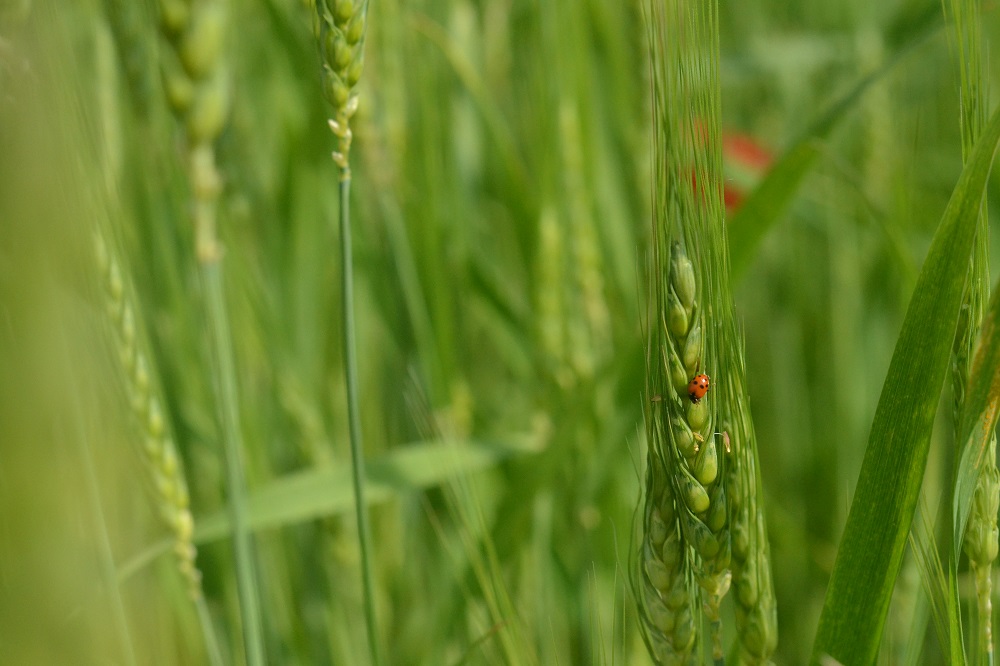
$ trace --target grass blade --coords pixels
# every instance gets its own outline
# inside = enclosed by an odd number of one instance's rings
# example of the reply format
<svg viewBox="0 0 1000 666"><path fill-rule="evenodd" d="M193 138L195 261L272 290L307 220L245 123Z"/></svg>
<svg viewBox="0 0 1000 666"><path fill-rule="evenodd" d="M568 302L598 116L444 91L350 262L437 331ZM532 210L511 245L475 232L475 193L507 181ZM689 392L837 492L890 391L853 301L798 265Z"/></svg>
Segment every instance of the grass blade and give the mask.
<svg viewBox="0 0 1000 666"><path fill-rule="evenodd" d="M431 441L400 446L377 458L367 461L365 467L366 501L372 504L385 501L401 493L437 487L450 479L488 469L513 456L535 453L539 450L533 440L517 437L513 441L497 442L479 442ZM342 465L335 467L319 468L286 475L256 487L247 498L246 517L250 531L279 528L305 521L354 511L354 497L351 467ZM229 511L219 510L204 516L198 516L193 540L199 544L229 537L234 529ZM119 583L171 548L174 542L165 538L118 567Z"/></svg>
<svg viewBox="0 0 1000 666"><path fill-rule="evenodd" d="M385 455L367 462L365 468L366 500L370 503L382 501L398 493L434 487L456 476L487 469L504 459L523 450L516 445L481 443L428 442L423 444L403 446ZM346 465L331 468L315 469L282 477L260 487L248 499L248 518L251 529L256 530L285 526L298 522L353 510L354 506L351 471ZM231 529L228 513L219 512L198 520L195 536L197 543L225 537Z"/></svg>
<svg viewBox="0 0 1000 666"><path fill-rule="evenodd" d="M1000 111L992 116L958 181L933 240L904 319L876 411L858 483L828 589L813 650L814 663L827 654L846 664L874 663L894 583L900 564L924 473L933 422L948 365L964 288L965 272L954 268L968 265L984 189L1000 137Z"/></svg>
<svg viewBox="0 0 1000 666"><path fill-rule="evenodd" d="M957 569L953 562L949 567L948 574L948 601L947 610L948 632L948 644L950 663L955 664L966 664L961 616L961 605L958 587Z"/></svg>

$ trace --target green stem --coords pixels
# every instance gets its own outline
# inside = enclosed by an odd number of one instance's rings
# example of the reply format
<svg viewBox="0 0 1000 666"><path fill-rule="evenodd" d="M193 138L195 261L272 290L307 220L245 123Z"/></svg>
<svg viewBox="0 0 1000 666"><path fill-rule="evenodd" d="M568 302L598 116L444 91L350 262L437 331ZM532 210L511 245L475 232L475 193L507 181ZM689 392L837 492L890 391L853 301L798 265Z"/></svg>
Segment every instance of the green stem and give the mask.
<svg viewBox="0 0 1000 666"><path fill-rule="evenodd" d="M195 200L195 225L199 232L198 254L202 279L205 288L210 332L215 365L217 390L229 497L228 506L232 523L238 591L247 663L251 666L261 666L264 662L263 640L251 536L246 510L246 493L234 363L221 271L221 255L214 236L214 201Z"/></svg>
<svg viewBox="0 0 1000 666"><path fill-rule="evenodd" d="M212 618L210 613L204 596L199 596L195 601L196 609L203 632L205 638L206 650L211 666L224 666L225 662L223 658Z"/></svg>
<svg viewBox="0 0 1000 666"><path fill-rule="evenodd" d="M971 562L971 567L974 571L977 602L977 608L979 623L979 649L981 654L985 654L984 662L993 664L992 617L992 605L991 601L992 587L991 575L992 569L992 562Z"/></svg>
<svg viewBox="0 0 1000 666"><path fill-rule="evenodd" d="M342 293L344 336L344 358L345 362L350 442L355 507L361 559L364 600L369 647L372 663L378 666L382 663L379 646L375 606L375 595L371 557L373 551L364 481L364 459L359 411L359 395L355 332L353 274L353 255L352 251L349 196L351 179L349 167L345 166L341 168L339 187L339 210L342 257Z"/></svg>
<svg viewBox="0 0 1000 666"><path fill-rule="evenodd" d="M78 436L85 473L85 481L88 498L97 528L101 567L104 580L109 592L114 620L117 627L121 643L121 649L127 666L137 666L135 651L118 579L104 515L100 500L99 486L88 435L81 431Z"/></svg>

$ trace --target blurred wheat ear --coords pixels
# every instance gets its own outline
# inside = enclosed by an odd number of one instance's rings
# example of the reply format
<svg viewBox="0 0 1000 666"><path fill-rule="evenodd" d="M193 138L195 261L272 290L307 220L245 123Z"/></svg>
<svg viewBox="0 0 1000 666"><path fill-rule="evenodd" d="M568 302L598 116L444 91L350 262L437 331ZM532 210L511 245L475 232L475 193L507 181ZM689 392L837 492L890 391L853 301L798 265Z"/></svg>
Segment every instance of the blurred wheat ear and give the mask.
<svg viewBox="0 0 1000 666"><path fill-rule="evenodd" d="M739 595L736 615L741 659L747 663L767 663L776 646L777 630L764 515L760 502L755 438L747 404L743 344L734 315L723 207L720 135L718 17L716 4L670 1L644 4L652 62L653 120L653 217L647 339L646 431L648 451L639 554L632 576L647 646L657 663L684 663L706 651L717 665L724 661L721 605L730 588L735 566ZM706 396L689 395L688 384L699 373L709 374L711 385ZM708 621L710 642L699 648L696 629Z"/></svg>
<svg viewBox="0 0 1000 666"><path fill-rule="evenodd" d="M226 302L222 268L222 251L217 232L217 208L223 184L216 165L215 144L226 122L230 104L229 83L225 58L228 9L226 0L159 0L160 30L166 48L162 50L163 78L168 105L184 130L186 166L191 197L191 221L194 227L195 247L205 302L205 312L209 330L219 428L222 441L233 530L237 585L246 660L252 666L264 663L265 655L254 550L246 512L246 487L234 351Z"/></svg>
<svg viewBox="0 0 1000 666"><path fill-rule="evenodd" d="M119 253L110 247L102 232L97 232L94 239L96 261L101 280L105 311L112 326L131 409L142 430L140 452L149 474L152 487L158 499L160 516L174 534L176 555L181 573L187 580L191 597L197 601L202 595L201 576L195 564L196 550L192 540L194 524L189 505L189 495L185 476L164 411L163 400L154 370L150 366L150 357L141 324L137 319L136 302L130 285L123 275Z"/></svg>
<svg viewBox="0 0 1000 666"><path fill-rule="evenodd" d="M137 449L144 464L161 519L172 532L179 571L187 582L189 594L198 612L209 658L213 666L224 664L215 630L203 594L200 571L196 561L197 550L193 540L195 524L191 511L187 480L165 409L165 402L149 349L132 286L123 269L119 251L107 240L104 230L98 229L94 235L94 253L102 290L105 312L111 326L131 411L140 428Z"/></svg>

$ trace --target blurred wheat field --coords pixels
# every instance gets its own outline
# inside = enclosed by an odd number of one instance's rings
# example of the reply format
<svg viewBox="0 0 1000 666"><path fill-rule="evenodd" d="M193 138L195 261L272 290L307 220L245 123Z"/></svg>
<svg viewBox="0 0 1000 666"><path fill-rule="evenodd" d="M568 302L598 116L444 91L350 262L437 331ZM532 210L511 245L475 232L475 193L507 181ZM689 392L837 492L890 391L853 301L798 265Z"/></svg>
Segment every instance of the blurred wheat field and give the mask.
<svg viewBox="0 0 1000 666"><path fill-rule="evenodd" d="M230 108L213 152L221 183L217 213L225 290L260 621L255 630L241 613L216 369L193 225L184 120L174 118L164 84L179 58L163 35L162 2L0 0L0 664L245 664L245 635L258 631L266 664L370 664L351 476L341 302L336 143L328 125L311 1L226 0L220 69ZM652 157L651 58L640 2L481 0L371 1L350 158L358 364L379 642L386 664L645 664L648 657L627 579L644 456L643 399ZM918 1L797 3L757 0L718 7L725 199L732 224L773 165L803 138L815 155L759 244L733 248L746 262L734 286L756 431L780 631L775 664L807 664L891 356L927 250L964 165L954 36L939 3ZM928 572L906 552L877 657L884 664L947 663L952 657L927 606ZM951 388L947 388L936 419L917 520L935 521L956 466ZM976 23L984 38L983 90L996 87L989 49L1000 25L995 7L985 4ZM976 606L975 587L963 558L956 587L969 640ZM735 633L730 609L722 620L727 648ZM998 199L995 173L985 187L991 208ZM193 544L198 572L183 568Z"/></svg>

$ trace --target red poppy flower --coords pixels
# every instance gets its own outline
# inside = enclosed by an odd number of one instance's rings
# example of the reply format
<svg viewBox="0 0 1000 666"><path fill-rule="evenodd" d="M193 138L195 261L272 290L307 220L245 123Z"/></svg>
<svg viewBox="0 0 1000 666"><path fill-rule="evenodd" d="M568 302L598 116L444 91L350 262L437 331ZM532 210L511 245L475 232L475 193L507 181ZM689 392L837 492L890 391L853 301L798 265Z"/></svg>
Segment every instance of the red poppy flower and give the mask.
<svg viewBox="0 0 1000 666"><path fill-rule="evenodd" d="M732 214L738 209L769 168L773 160L772 153L747 134L723 132L722 138L724 183L724 200L727 213Z"/></svg>

